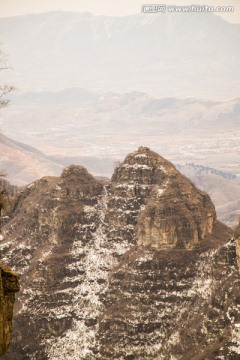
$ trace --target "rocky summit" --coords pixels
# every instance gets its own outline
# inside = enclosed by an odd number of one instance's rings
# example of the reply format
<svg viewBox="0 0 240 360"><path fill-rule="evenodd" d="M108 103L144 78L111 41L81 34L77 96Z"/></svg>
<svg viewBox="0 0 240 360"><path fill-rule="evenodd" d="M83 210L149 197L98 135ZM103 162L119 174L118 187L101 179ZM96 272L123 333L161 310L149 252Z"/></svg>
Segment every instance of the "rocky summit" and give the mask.
<svg viewBox="0 0 240 360"><path fill-rule="evenodd" d="M237 259L236 241L232 230L217 221L214 207L208 195L198 189L169 162L156 153L143 146L116 166L112 179L107 182L93 177L84 167L71 165L65 169L60 177L45 177L30 184L16 195L3 228L4 239L0 243L5 262L11 265L21 276L21 286L16 305L13 343L2 359L71 360L119 359L126 360L158 359L163 360L201 360L240 359L240 281Z"/></svg>

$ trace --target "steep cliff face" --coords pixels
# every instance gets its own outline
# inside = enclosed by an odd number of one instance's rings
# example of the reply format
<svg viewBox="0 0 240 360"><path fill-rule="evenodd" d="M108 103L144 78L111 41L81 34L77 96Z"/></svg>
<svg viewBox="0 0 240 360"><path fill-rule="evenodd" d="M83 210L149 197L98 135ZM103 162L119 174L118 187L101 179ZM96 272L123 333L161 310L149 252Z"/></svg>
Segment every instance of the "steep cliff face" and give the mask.
<svg viewBox="0 0 240 360"><path fill-rule="evenodd" d="M200 253L196 250L184 251L176 249L160 251L151 250L145 251L141 248L133 249L126 256L120 267L114 271L110 284L104 298L105 309L102 314L98 333L100 349L97 359L109 360L114 353L114 359L175 359L188 360L237 359L239 347L240 334L238 330L240 319L240 300L239 295L240 281L235 262L235 244L231 242L219 250L213 250L208 253Z"/></svg>
<svg viewBox="0 0 240 360"><path fill-rule="evenodd" d="M237 269L235 243L226 241L232 236L232 231L217 221L214 208L208 196L194 187L192 183L180 174L172 164L147 148L142 147L128 156L116 169L112 178L106 185L92 177L82 166L71 166L65 169L60 177L44 178L29 185L17 196L8 221L4 228L4 239L1 246L5 259L22 275L22 290L17 303L15 322L16 334L9 353L3 359L75 360L116 359L162 359L166 360L173 359L221 359L222 354L238 354L238 336L237 329L239 308L239 274ZM198 352L202 357L197 358Z"/></svg>
<svg viewBox="0 0 240 360"><path fill-rule="evenodd" d="M189 180L179 173L172 164L157 154L144 147L140 147L137 152L133 153L126 157L125 161L116 169L111 182L111 190L117 199L112 204L113 209L118 208L123 209L124 213L119 224L114 221L114 224L120 227L124 227L128 224L137 225L136 230L137 245L149 246L157 248L167 248L171 247L190 248L206 238L207 234L211 233L213 229L213 225L216 219L216 215L214 207L208 195L197 189ZM121 237L128 238L127 234L120 234ZM129 232L130 238L133 239L133 233ZM133 217L135 221L132 223Z"/></svg>
<svg viewBox="0 0 240 360"><path fill-rule="evenodd" d="M11 341L12 335L13 308L15 299L15 292L19 291L19 285L18 276L14 273L7 267L0 264L0 356L5 353L9 346Z"/></svg>

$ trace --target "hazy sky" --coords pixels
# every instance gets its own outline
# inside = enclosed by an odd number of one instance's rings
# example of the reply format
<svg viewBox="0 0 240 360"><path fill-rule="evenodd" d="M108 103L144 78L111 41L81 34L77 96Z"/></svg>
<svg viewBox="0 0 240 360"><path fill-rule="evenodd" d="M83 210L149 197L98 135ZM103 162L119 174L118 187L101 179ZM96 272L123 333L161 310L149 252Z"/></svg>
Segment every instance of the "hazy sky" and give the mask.
<svg viewBox="0 0 240 360"><path fill-rule="evenodd" d="M200 0L196 1L192 0L161 0L159 1L147 0L76 0L0 0L0 16L2 17L20 15L28 13L36 13L50 11L61 10L65 11L90 12L96 15L113 15L120 16L132 14L140 12L142 4L164 4L171 5L169 4L181 5L190 4L209 5L234 6L235 10L234 13L221 13L222 18L223 17L228 21L240 23L240 0Z"/></svg>

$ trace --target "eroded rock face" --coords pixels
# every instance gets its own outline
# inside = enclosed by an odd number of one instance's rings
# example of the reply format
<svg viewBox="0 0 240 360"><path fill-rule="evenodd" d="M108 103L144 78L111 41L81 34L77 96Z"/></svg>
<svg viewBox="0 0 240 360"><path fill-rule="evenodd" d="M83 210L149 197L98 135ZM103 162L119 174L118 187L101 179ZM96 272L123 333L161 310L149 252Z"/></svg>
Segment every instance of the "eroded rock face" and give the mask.
<svg viewBox="0 0 240 360"><path fill-rule="evenodd" d="M139 157L144 166L148 166L151 173L150 177L154 186L152 186L150 195L146 202L144 211L141 212L138 221L137 233L138 245L149 245L156 248L170 247L189 248L195 245L206 238L207 234L211 233L216 219L216 215L214 207L208 195L198 189L186 178L177 171L173 165L158 155L149 151L142 153L147 156Z"/></svg>
<svg viewBox="0 0 240 360"><path fill-rule="evenodd" d="M0 356L4 354L8 348L10 344L12 336L12 328L13 312L13 308L15 300L15 292L19 291L19 283L18 276L14 273L6 266L0 265Z"/></svg>
<svg viewBox="0 0 240 360"><path fill-rule="evenodd" d="M97 359L106 360L111 358L111 354L114 354L114 359L160 359L166 360L173 359L190 360L237 359L240 334L238 327L240 319L240 298L239 294L240 280L236 267L236 256L234 242L229 242L226 246L208 253L199 254L197 250L184 251L176 249L157 251L152 249L134 248L125 257L119 268L113 273L109 287L104 297L105 309L100 320L98 335L101 346Z"/></svg>
<svg viewBox="0 0 240 360"><path fill-rule="evenodd" d="M112 208L113 217L111 215L109 221L115 228L116 233L119 238L129 239L131 241L135 240L139 246L150 246L156 248L169 248L173 247L190 248L206 238L207 235L212 232L214 222L216 221L216 215L214 206L207 194L197 189L189 180L179 173L172 164L157 154L144 147L140 147L137 152L135 152L126 157L125 161L116 168L109 187L112 198L109 204L108 208ZM120 217L116 210L122 213Z"/></svg>
<svg viewBox="0 0 240 360"><path fill-rule="evenodd" d="M94 178L82 166L71 166L65 169L60 177L44 178L29 185L18 195L3 231L5 237L1 244L5 260L21 274L22 289L16 308L15 326L16 334L9 353L3 356L5 360L16 359L86 360L107 359L158 359L169 360L169 355L178 360L194 359L200 345L204 340L204 350L212 354L207 342L218 350L237 337L233 325L240 319L235 315L229 321L231 307L237 303L238 273L236 265L236 252L232 245L223 246L234 232L216 221L215 210L208 196L195 188L193 184L180 174L172 164L147 148L141 147L117 166L111 180L106 185ZM226 326L229 331L223 336L216 328L221 322L222 317L226 318ZM225 302L227 287L231 289L229 301ZM213 315L205 316L205 312L213 306ZM191 355L190 340L193 333L194 342ZM179 324L176 331L176 318ZM191 328L190 337L186 335ZM215 345L220 337L219 346ZM229 281L224 285L227 276ZM204 333L199 329L202 325Z"/></svg>
<svg viewBox="0 0 240 360"><path fill-rule="evenodd" d="M239 270L240 272L240 238L236 239L236 247L237 257L237 261Z"/></svg>
<svg viewBox="0 0 240 360"><path fill-rule="evenodd" d="M236 247L237 260L239 271L240 273L240 221L239 219L239 224L235 231Z"/></svg>

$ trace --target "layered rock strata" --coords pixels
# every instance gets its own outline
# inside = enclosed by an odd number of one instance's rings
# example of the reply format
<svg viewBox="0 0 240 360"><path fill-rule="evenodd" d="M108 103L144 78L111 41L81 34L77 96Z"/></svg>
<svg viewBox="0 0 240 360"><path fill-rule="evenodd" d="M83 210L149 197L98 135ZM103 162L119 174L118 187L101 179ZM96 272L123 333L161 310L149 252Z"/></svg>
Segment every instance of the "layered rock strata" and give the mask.
<svg viewBox="0 0 240 360"><path fill-rule="evenodd" d="M16 359L86 360L107 359L171 359L195 359L200 348L205 359L217 360L222 347L225 354L229 354L231 340L233 353L237 354L237 345L238 304L239 274L237 270L235 245L231 242L225 245L234 233L216 220L215 209L208 195L197 189L190 181L180 174L172 164L147 148L141 147L117 166L111 180L106 184L94 178L82 166L71 166L65 169L60 177L48 177L32 183L16 196L8 221L3 227L4 237L1 246L5 259L21 274L22 290L17 303L15 322L16 333L10 352L3 356L5 360ZM226 331L223 335L220 330L222 325ZM217 356L213 355L212 346Z"/></svg>
<svg viewBox="0 0 240 360"><path fill-rule="evenodd" d="M131 239L131 242L135 238L139 246L150 246L156 248L170 248L174 247L189 248L195 245L206 238L207 234L211 233L216 219L216 215L214 207L207 193L198 190L189 180L179 173L173 165L156 153L152 152L148 148L140 147L137 152L133 153L126 157L125 161L117 167L111 181L110 186L111 193L113 197L112 201L109 205L115 213L115 209L124 211L119 221L119 216L111 217L110 223L112 220L114 225L124 229L128 225L132 226L133 231L124 232L119 234L121 238Z"/></svg>
<svg viewBox="0 0 240 360"><path fill-rule="evenodd" d="M235 243L230 241L227 245L221 248L199 254L198 250L183 251L178 249L174 249L161 251L137 249L133 249L127 254L118 269L113 273L109 287L103 299L105 307L99 322L98 340L101 345L97 359L106 360L111 358L111 354L114 354L114 359L153 359L201 360L238 359L239 355L240 335L240 299L239 295L240 279L236 266Z"/></svg>

